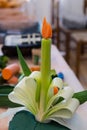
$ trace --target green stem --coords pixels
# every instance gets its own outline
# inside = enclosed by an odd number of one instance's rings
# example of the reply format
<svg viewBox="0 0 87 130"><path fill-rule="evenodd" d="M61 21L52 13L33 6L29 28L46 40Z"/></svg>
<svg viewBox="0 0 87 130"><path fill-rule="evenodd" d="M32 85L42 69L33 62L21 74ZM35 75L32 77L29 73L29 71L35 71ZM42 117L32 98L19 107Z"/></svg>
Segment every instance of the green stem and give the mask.
<svg viewBox="0 0 87 130"><path fill-rule="evenodd" d="M41 88L40 103L40 113L43 113L45 109L46 104L44 103L46 103L46 99L48 88L49 88L50 78L51 64L51 39L44 39L43 37L41 47Z"/></svg>

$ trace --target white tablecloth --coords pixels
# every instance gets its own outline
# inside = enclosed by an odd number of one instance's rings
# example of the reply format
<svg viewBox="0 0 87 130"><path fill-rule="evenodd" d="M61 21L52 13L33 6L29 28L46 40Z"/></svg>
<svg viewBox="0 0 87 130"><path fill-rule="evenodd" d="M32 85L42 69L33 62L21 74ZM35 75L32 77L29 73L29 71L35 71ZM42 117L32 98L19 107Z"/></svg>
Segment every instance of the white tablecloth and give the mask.
<svg viewBox="0 0 87 130"><path fill-rule="evenodd" d="M74 87L72 88L76 91L74 92L82 91L83 89L82 85L81 84L78 79L77 79L75 75L71 69L67 64L63 58L60 53L55 46L52 46L51 61L52 69L55 69L57 73L61 71L62 72L64 73L65 81L70 87ZM87 102L82 105L80 105L75 114L71 119L67 120L63 120L63 123L61 120L61 124L62 124L68 127L73 130L87 130ZM8 130L8 124L10 119L10 113L6 114L9 115L8 117L2 118L0 120L0 130ZM1 109L0 108L0 112L1 114L4 110L4 112L7 110ZM11 113L13 113L12 110Z"/></svg>
<svg viewBox="0 0 87 130"><path fill-rule="evenodd" d="M56 46L52 46L52 49L56 51L52 51L52 56L51 54L52 59L52 63L50 64L52 64L52 68L55 68L57 72L61 72L59 71L63 72L65 78L65 82L68 83L69 86L72 87L73 87L74 91L77 92L84 90L83 87L77 78L74 73L65 61L61 55L61 53L57 50L58 49L54 47ZM75 114L72 118L73 119L65 120L64 120L65 122L61 122L64 124L65 123L65 126L68 126L70 129L75 130L87 130L87 102L83 103L85 104L80 105ZM53 49L54 48L56 49Z"/></svg>

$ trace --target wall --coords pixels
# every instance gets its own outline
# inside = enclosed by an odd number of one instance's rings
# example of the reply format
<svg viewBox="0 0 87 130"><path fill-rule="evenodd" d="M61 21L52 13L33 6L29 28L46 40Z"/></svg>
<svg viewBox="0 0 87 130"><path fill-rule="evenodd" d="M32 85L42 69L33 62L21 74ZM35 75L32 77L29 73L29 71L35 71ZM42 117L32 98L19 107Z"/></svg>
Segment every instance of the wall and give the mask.
<svg viewBox="0 0 87 130"><path fill-rule="evenodd" d="M48 22L51 22L51 0L36 0L36 6L37 18L42 21L43 17L46 17Z"/></svg>
<svg viewBox="0 0 87 130"><path fill-rule="evenodd" d="M51 0L30 0L29 2L27 1L23 7L24 7L24 10L26 10L26 14L30 16L31 17L35 15L36 15L37 20L41 21L42 23L43 18L46 17L48 22L52 23L51 22Z"/></svg>

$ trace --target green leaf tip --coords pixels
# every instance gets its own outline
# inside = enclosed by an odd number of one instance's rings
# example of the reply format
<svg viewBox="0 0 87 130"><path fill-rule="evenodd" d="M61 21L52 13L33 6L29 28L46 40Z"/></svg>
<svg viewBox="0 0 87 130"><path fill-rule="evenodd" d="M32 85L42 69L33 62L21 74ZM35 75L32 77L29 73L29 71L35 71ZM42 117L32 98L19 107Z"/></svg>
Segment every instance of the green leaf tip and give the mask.
<svg viewBox="0 0 87 130"><path fill-rule="evenodd" d="M20 62L20 64L22 68L23 72L25 76L29 76L31 73L31 71L28 66L27 63L26 63L24 58L19 48L18 47L17 45L17 50L18 58Z"/></svg>
<svg viewBox="0 0 87 130"><path fill-rule="evenodd" d="M86 102L87 100L87 90L83 90L85 91L78 92L73 95L73 98L75 98L79 100L80 104L82 104Z"/></svg>

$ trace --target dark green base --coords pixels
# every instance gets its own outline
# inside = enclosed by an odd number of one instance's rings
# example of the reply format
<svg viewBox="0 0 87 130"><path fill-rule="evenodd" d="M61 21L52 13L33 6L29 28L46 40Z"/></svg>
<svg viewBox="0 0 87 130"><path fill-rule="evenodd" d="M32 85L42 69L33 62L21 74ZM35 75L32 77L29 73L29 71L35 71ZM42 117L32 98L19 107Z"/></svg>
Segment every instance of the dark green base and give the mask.
<svg viewBox="0 0 87 130"><path fill-rule="evenodd" d="M52 121L49 123L41 123L35 120L34 116L30 113L27 111L23 111L25 110L21 111L15 114L12 120L11 122L10 120L9 129L10 130L69 130L69 129L53 121Z"/></svg>

